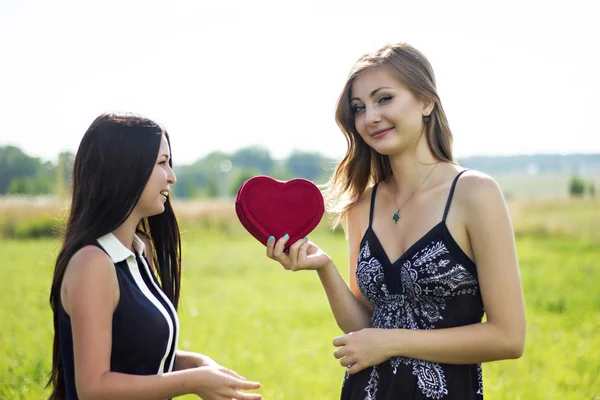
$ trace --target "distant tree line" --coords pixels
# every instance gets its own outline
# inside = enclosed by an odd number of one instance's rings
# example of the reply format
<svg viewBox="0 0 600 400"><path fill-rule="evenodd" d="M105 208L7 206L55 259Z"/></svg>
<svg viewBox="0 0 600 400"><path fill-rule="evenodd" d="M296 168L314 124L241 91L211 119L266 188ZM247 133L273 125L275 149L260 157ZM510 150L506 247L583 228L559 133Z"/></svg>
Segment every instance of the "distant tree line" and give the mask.
<svg viewBox="0 0 600 400"><path fill-rule="evenodd" d="M73 154L65 152L59 155L56 165L48 161L42 162L39 158L31 157L26 154L20 149L14 146L5 146L0 148L0 194L24 194L29 195L52 194L59 193L65 190L66 183L70 181L71 176Z"/></svg>
<svg viewBox="0 0 600 400"><path fill-rule="evenodd" d="M233 153L213 152L191 164L174 166L178 181L173 187L174 196L182 198L209 197L223 197L234 196L243 182L256 175L266 175L283 180L294 178L304 178L319 184L327 180L334 166L334 160L313 152L294 151L286 158L282 160L273 159L268 150L258 146L241 148ZM49 161L43 162L38 158L31 157L15 146L0 147L0 195L42 195L67 193L72 176L74 154L69 152L60 153L56 165Z"/></svg>
<svg viewBox="0 0 600 400"><path fill-rule="evenodd" d="M459 160L462 165L468 168L476 169L491 175L502 174L560 174L577 175L581 173L600 173L600 154L532 154L530 155L492 156L475 156L469 157Z"/></svg>
<svg viewBox="0 0 600 400"><path fill-rule="evenodd" d="M222 152L213 152L191 164L181 166L175 169L178 181L173 189L176 196L184 198L205 197L222 197L235 196L240 186L249 178L259 175L267 175L276 179L285 180L293 178L303 178L319 184L327 180L334 166L334 161L314 152L293 151L287 158L280 160L273 159L268 150L259 146L253 146L240 149L230 154Z"/></svg>
<svg viewBox="0 0 600 400"><path fill-rule="evenodd" d="M336 161L315 152L294 151L286 159L274 159L266 148L259 146L252 146L239 149L232 153L212 152L192 163L184 165L180 164L175 165L178 182L173 188L174 195L181 198L216 197L227 197L234 196L242 183L254 175L266 175L283 180L301 177L318 184L323 183L330 177ZM69 152L59 154L56 163L29 156L16 146L0 146L0 195L32 195L63 194L68 193L71 179L74 154ZM586 174L600 175L600 154L542 155L527 155L492 157L475 156L457 160L461 165L487 173L493 176L499 174L567 174L574 177L569 184L569 193L574 196L595 195L594 183L586 182L582 176Z"/></svg>

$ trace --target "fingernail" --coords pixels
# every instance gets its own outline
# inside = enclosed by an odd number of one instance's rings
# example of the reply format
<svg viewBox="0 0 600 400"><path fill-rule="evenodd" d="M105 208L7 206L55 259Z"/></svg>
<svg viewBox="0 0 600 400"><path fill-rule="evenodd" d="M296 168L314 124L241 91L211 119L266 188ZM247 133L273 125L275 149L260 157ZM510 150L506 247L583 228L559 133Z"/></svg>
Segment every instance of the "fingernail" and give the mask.
<svg viewBox="0 0 600 400"><path fill-rule="evenodd" d="M273 242L274 240L274 236L271 236L268 238L268 242Z"/></svg>
<svg viewBox="0 0 600 400"><path fill-rule="evenodd" d="M308 240L307 236L306 236L302 239L307 240Z"/></svg>
<svg viewBox="0 0 600 400"><path fill-rule="evenodd" d="M286 233L283 237L284 239L288 239L289 237L290 236Z"/></svg>

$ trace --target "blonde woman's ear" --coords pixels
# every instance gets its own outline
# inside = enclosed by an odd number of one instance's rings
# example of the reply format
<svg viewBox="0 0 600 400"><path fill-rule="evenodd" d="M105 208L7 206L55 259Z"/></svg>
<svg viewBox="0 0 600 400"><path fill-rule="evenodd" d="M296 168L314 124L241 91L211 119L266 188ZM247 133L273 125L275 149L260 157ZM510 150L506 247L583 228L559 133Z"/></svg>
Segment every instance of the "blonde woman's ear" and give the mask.
<svg viewBox="0 0 600 400"><path fill-rule="evenodd" d="M435 105L435 101L430 98L425 97L427 98L423 98L423 117L429 117L432 112Z"/></svg>

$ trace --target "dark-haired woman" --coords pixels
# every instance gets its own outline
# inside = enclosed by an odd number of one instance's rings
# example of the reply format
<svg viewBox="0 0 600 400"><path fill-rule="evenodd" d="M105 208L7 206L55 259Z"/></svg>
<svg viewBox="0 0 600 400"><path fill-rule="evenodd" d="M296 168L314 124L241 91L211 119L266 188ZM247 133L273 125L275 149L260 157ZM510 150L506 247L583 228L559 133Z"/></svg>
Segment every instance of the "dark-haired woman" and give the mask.
<svg viewBox="0 0 600 400"><path fill-rule="evenodd" d="M50 299L54 317L53 367L49 383L52 387L51 400L96 399L165 399L185 394L195 394L206 400L261 399L259 394L241 392L261 387L258 383L248 381L204 355L177 350L179 324L176 310L180 292L180 235L169 197L171 186L177 182L172 166L169 136L160 124L141 116L127 113L107 113L98 117L87 130L80 144L74 163L71 207L62 247L56 261Z"/></svg>

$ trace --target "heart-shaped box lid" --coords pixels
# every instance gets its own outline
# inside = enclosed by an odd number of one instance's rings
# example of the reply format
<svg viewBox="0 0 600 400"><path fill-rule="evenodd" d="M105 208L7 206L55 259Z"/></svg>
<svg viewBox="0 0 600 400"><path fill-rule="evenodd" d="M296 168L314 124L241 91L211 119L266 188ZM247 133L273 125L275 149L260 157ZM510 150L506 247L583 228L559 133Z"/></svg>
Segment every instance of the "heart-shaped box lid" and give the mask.
<svg viewBox="0 0 600 400"><path fill-rule="evenodd" d="M298 178L287 181L277 180L271 177L262 175L251 178L244 182L238 191L235 201L236 213L241 223L249 233L265 246L269 237L274 236L276 240L287 233L290 237L285 246L287 248L300 239L308 235L320 222L324 213L324 202L321 192L315 184L308 180L302 178Z"/></svg>

